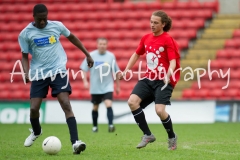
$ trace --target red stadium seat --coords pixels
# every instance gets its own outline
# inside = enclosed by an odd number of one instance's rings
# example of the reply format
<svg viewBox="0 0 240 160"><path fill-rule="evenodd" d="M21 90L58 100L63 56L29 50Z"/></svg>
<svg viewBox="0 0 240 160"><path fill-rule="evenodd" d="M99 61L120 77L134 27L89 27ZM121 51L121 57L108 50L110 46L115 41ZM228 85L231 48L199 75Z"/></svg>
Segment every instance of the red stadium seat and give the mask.
<svg viewBox="0 0 240 160"><path fill-rule="evenodd" d="M240 38L235 38L237 39L232 39L226 40L225 44L225 48L236 48L234 49L239 48L240 48L239 46L240 42Z"/></svg>
<svg viewBox="0 0 240 160"><path fill-rule="evenodd" d="M218 50L217 52L217 56L216 54L217 59L226 59L230 58L230 54L229 56L228 51L223 49L224 50Z"/></svg>
<svg viewBox="0 0 240 160"><path fill-rule="evenodd" d="M230 73L231 80L232 79L240 79L240 70L238 69L239 70L234 70L232 69Z"/></svg>
<svg viewBox="0 0 240 160"><path fill-rule="evenodd" d="M183 90L183 98L186 99L190 99L195 97L195 90L190 89L187 89Z"/></svg>
<svg viewBox="0 0 240 160"><path fill-rule="evenodd" d="M232 99L236 99L238 95L239 91L239 89L233 89L230 88L223 90L223 94L225 98Z"/></svg>
<svg viewBox="0 0 240 160"><path fill-rule="evenodd" d="M113 11L118 12L122 10L123 8L123 7L122 3L111 3L110 5L106 4L104 5L107 6L108 5L110 10Z"/></svg>
<svg viewBox="0 0 240 160"><path fill-rule="evenodd" d="M176 9L176 5L178 5L176 3L166 2L167 3L163 3L162 2L161 7L163 10L166 9L172 9L170 10L175 9Z"/></svg>
<svg viewBox="0 0 240 160"><path fill-rule="evenodd" d="M11 76L9 72L7 71L2 72L4 71L0 72L0 83L7 81L9 83L10 82L10 78ZM6 86L5 85L1 85L0 89L1 91L1 87L5 88Z"/></svg>
<svg viewBox="0 0 240 160"><path fill-rule="evenodd" d="M0 92L0 99L3 100L9 100L10 98L10 96L11 92L7 90L6 90L2 92Z"/></svg>
<svg viewBox="0 0 240 160"><path fill-rule="evenodd" d="M233 36L234 38L238 38L236 37L240 38L240 29L238 29L234 31Z"/></svg>
<svg viewBox="0 0 240 160"><path fill-rule="evenodd" d="M208 9L215 10L213 11L218 12L219 8L219 4L217 0L216 2L203 2L203 8Z"/></svg>
<svg viewBox="0 0 240 160"><path fill-rule="evenodd" d="M231 74L231 78L229 83L227 87L229 90L229 88L234 89L240 89L240 85L239 80L240 75L237 75L238 78L236 80L234 77L233 78ZM227 80L225 83L225 87L227 84ZM232 75L232 72L231 73Z"/></svg>
<svg viewBox="0 0 240 160"><path fill-rule="evenodd" d="M195 90L195 94L196 96L201 98L204 99L208 98L209 96L209 90L207 89L198 89L200 90Z"/></svg>
<svg viewBox="0 0 240 160"><path fill-rule="evenodd" d="M161 5L163 5L158 2L151 2L153 3L149 3L148 6L149 10L160 10L161 9Z"/></svg>
<svg viewBox="0 0 240 160"><path fill-rule="evenodd" d="M135 10L136 6L134 3L129 2L125 2L124 4L123 2L123 10L132 10L130 11Z"/></svg>
<svg viewBox="0 0 240 160"><path fill-rule="evenodd" d="M223 96L223 90L221 89L213 89L215 90L211 90L209 93L209 96L213 99L221 99Z"/></svg>
<svg viewBox="0 0 240 160"><path fill-rule="evenodd" d="M202 9L203 8L202 4L196 1L191 1L193 2L188 2L188 8L185 9L187 9L191 8L192 9Z"/></svg>
<svg viewBox="0 0 240 160"><path fill-rule="evenodd" d="M143 12L147 11L149 8L148 6L149 4L145 2L139 2L135 4L135 8L137 8L137 10L141 10Z"/></svg>
<svg viewBox="0 0 240 160"><path fill-rule="evenodd" d="M205 10L202 9L200 10L196 10L192 11L192 15L193 15L195 16L191 18L201 18L208 19L212 18L213 15L212 10L208 9L203 9Z"/></svg>
<svg viewBox="0 0 240 160"><path fill-rule="evenodd" d="M238 60L240 57L240 53L239 55L240 51L240 47L239 49L235 49L231 51L229 51L230 57L233 59L237 58Z"/></svg>
<svg viewBox="0 0 240 160"><path fill-rule="evenodd" d="M26 94L22 91L20 90L17 90L13 91L10 95L9 93L9 98L13 100L18 100L25 99L24 94Z"/></svg>

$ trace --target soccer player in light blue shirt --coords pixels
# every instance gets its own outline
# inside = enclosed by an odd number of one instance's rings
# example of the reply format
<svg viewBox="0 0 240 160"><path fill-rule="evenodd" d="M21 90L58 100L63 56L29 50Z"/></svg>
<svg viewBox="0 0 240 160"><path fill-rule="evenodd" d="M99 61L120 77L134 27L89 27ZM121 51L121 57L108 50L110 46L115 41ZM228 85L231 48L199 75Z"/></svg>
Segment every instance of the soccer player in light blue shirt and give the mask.
<svg viewBox="0 0 240 160"><path fill-rule="evenodd" d="M53 21L47 20L48 11L47 7L43 4L38 4L34 6L33 11L34 22L30 23L23 29L19 35L18 39L22 54L22 63L23 69L25 73L25 81L27 82L32 81L31 85L30 96L31 105L30 108L30 120L32 127L30 135L26 139L23 146L30 147L37 138L42 134L42 130L39 121L39 111L41 103L43 98L46 98L48 92L48 88L51 87L52 89L52 96L57 98L65 114L66 119L68 126L70 134L70 138L72 143L73 153L78 154L85 150L86 144L78 139L78 134L76 122L71 106L69 99L69 95L71 94L71 87L66 76L67 72L66 67L67 57L65 52L59 40L61 35L65 36L68 40L82 51L86 55L87 63L87 67L92 67L94 62L90 55L83 45L80 40L69 31L61 22L57 21ZM29 67L28 53L31 53L32 58L29 70Z"/></svg>
<svg viewBox="0 0 240 160"><path fill-rule="evenodd" d="M88 68L86 65L87 63L86 59L83 61L80 67L82 70L84 74L83 83L84 81L84 87L87 88L90 86L91 101L93 104L92 116L93 122L93 126L92 131L97 133L98 129L98 125L97 121L98 117L98 109L99 105L103 100L105 104L107 109L107 114L109 126L108 131L110 132L114 132L115 128L113 124L113 115L112 104L114 88L114 80L116 76L116 73L121 73L118 71L120 71L115 58L114 54L108 51L107 50L107 42L108 42L106 38L98 38L97 43L97 47L98 49L91 52L90 54L94 61L94 64L92 68ZM116 91L117 95L120 92L120 88L119 81L120 80L116 79ZM88 83L86 74L89 70L90 72L90 85Z"/></svg>

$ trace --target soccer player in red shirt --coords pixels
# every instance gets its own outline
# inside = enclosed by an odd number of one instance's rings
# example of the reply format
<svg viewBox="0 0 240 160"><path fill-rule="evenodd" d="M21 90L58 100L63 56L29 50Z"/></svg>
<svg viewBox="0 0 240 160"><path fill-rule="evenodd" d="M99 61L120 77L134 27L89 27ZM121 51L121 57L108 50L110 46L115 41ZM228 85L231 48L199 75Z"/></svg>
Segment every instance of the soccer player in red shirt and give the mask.
<svg viewBox="0 0 240 160"><path fill-rule="evenodd" d="M177 69L180 68L180 56L179 52L178 47L174 39L167 33L171 28L172 20L165 12L161 11L156 11L152 13L150 23L152 33L143 36L135 53L131 57L124 71L119 77L121 80L126 75L127 71L131 69L141 55L146 55L147 66L147 70L145 74L145 78L138 81L131 94L128 100L128 104L131 110L136 122L140 128L143 132L142 140L137 146L138 149L145 147L149 143L154 142L156 139L154 135L151 132L146 121L145 116L143 110L147 106L154 101L155 103L155 110L157 114L160 118L165 129L168 135L168 150L175 150L177 147L177 135L174 133L171 119L169 114L165 110L166 105L170 105L170 100L172 92L176 84L180 77L180 71Z"/></svg>

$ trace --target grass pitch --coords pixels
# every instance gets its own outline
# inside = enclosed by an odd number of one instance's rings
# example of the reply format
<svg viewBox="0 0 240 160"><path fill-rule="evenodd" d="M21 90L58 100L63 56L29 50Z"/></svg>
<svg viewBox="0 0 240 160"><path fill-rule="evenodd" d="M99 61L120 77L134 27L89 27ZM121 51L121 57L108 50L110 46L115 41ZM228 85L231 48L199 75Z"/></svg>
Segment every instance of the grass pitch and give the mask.
<svg viewBox="0 0 240 160"><path fill-rule="evenodd" d="M217 123L213 124L174 124L174 129L178 136L178 149L175 151L167 151L167 135L161 124L150 124L149 126L157 140L153 143L147 145L147 147L140 149L135 148L140 141L142 134L137 125L133 124L116 124L116 133L108 133L108 125L99 125L99 129L98 133L92 133L90 124L78 124L79 138L86 143L87 146L86 150L79 155L73 155L67 125L65 124L42 124L43 135L37 139L31 147L24 147L23 144L25 139L30 133L27 129L31 126L27 124L22 125L18 124L0 124L0 159L9 160L49 160L70 160L74 159L89 160L240 160L240 123ZM62 150L56 155L48 155L44 153L41 147L43 141L47 136L58 136L62 143Z"/></svg>

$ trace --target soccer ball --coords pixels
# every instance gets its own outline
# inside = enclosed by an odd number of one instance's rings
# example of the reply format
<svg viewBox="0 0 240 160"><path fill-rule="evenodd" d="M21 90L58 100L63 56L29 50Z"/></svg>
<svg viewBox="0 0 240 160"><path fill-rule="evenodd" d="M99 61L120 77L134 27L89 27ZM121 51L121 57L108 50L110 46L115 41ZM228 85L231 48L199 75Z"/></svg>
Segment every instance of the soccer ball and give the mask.
<svg viewBox="0 0 240 160"><path fill-rule="evenodd" d="M49 136L51 137L48 137L43 141L42 146L44 152L48 154L53 155L57 154L61 149L61 142L58 138L54 136Z"/></svg>

